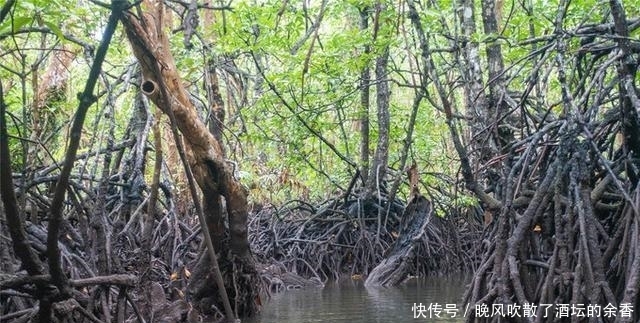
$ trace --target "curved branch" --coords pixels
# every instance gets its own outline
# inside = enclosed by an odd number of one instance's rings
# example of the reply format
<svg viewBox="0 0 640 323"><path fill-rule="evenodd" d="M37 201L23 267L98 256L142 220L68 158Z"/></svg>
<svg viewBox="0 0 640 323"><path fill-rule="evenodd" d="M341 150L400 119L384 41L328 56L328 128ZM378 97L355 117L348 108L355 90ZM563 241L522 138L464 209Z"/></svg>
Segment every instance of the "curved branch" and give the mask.
<svg viewBox="0 0 640 323"><path fill-rule="evenodd" d="M57 182L53 200L51 204L51 218L48 226L47 247L47 253L49 268L53 282L64 294L67 287L67 278L62 270L60 258L60 252L58 244L58 237L62 221L62 212L64 199L70 176L80 142L84 120L89 107L94 103L96 99L93 93L107 50L118 23L122 10L126 4L126 0L114 0L111 14L104 32L102 41L99 47L84 90L79 96L79 106L74 117L74 120L71 128L69 144L60 176Z"/></svg>
<svg viewBox="0 0 640 323"><path fill-rule="evenodd" d="M339 151L335 146L325 138L316 130L311 127L295 110L284 97L277 89L273 83L267 78L263 68L255 54L252 52L251 54L259 73L262 78L267 84L270 90L279 98L282 103L305 128L314 136L320 140L332 151L341 159L350 166L354 169L357 169L357 165L346 156Z"/></svg>

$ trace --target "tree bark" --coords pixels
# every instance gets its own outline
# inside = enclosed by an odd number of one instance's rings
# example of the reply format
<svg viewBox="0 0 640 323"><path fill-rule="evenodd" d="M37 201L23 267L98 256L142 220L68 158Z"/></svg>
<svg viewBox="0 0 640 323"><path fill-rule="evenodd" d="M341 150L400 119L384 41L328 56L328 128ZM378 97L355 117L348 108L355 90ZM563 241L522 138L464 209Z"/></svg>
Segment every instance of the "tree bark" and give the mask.
<svg viewBox="0 0 640 323"><path fill-rule="evenodd" d="M487 45L486 49L488 69L488 83L489 93L487 106L494 107L492 124L495 124L495 132L493 138L496 153L501 153L503 148L514 140L513 133L505 123L505 117L509 108L507 102L509 98L505 88L504 75L504 65L499 38L499 16L501 11L502 1L490 0L482 0L482 15L485 34L493 37Z"/></svg>
<svg viewBox="0 0 640 323"><path fill-rule="evenodd" d="M136 57L141 65L144 78L142 90L164 113L174 117L177 127L183 135L187 150L187 157L194 176L202 192L204 201L209 201L220 196L224 197L228 214L228 234L230 241L224 243L220 253L220 261L235 264L220 268L228 272L233 271L235 267L241 268L242 274L250 277L238 284L243 296L237 294L235 303L243 306L240 316L253 315L257 310L257 290L259 286L253 283L257 282L255 267L251 256L247 234L247 192L235 178L231 165L224 160L221 144L198 117L196 109L189 99L189 95L183 84L171 53L168 39L162 28L162 11L152 12L152 8L162 6L159 2L147 0L142 3L146 8L139 17L128 11L123 17L122 21ZM206 208L208 219L217 218L216 208ZM191 291L200 298L210 296L205 292ZM204 280L207 276L198 278L194 272L193 280ZM200 266L209 265L200 261ZM233 291L232 284L226 284ZM228 277L236 276L229 273Z"/></svg>
<svg viewBox="0 0 640 323"><path fill-rule="evenodd" d="M360 88L360 110L358 118L359 118L360 144L360 163L361 175L364 183L368 182L369 158L369 119L370 97L370 68L368 63L361 71ZM363 32L368 29L368 22L369 8L365 7L360 12L360 28ZM370 53L370 47L368 44L364 46L364 54L366 55Z"/></svg>
<svg viewBox="0 0 640 323"><path fill-rule="evenodd" d="M461 45L463 52L461 60L461 74L465 81L463 89L465 100L466 115L469 121L469 126L468 141L471 146L470 151L477 152L469 157L471 160L471 165L474 166L474 172L480 168L480 164L489 161L495 154L487 143L490 139L490 132L486 131L489 126L489 110L487 98L484 89L483 73L481 64L479 43L473 39L476 32L475 13L475 8L474 1L470 0L460 0L458 15L464 40Z"/></svg>
<svg viewBox="0 0 640 323"><path fill-rule="evenodd" d="M376 60L375 72L376 78L376 97L378 133L378 137L377 144L373 160L369 172L367 186L367 198L370 198L374 192L378 190L386 173L388 160L389 138L390 119L389 108L390 91L387 76L387 67L389 55L389 50L387 46Z"/></svg>
<svg viewBox="0 0 640 323"><path fill-rule="evenodd" d="M409 180L411 187L411 196L402 216L398 238L389 249L386 253L385 259L373 269L365 282L365 286L391 286L398 285L406 279L412 261L415 257L414 247L421 242L420 238L424 235L426 227L430 221L432 214L432 207L430 202L419 193L418 186L419 179L415 163L408 171Z"/></svg>

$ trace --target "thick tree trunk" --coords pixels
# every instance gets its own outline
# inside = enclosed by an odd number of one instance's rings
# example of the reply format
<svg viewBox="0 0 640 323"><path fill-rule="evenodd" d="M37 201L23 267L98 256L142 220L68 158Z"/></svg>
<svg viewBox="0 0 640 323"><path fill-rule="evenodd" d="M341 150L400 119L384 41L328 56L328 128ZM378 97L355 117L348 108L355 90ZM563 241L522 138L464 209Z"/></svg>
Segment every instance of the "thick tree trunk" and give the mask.
<svg viewBox="0 0 640 323"><path fill-rule="evenodd" d="M216 245L221 246L219 251L221 267L230 296L235 296L236 312L241 316L253 315L257 310L257 291L259 287L254 264L250 252L247 234L247 192L233 176L233 169L224 159L221 144L199 118L179 75L171 53L168 40L162 29L162 11L152 12L153 7L162 7L158 1L143 1L147 9L140 18L131 13L126 13L123 18L125 29L135 55L142 67L144 79L142 90L165 113L174 116L177 127L183 135L189 163L207 206L205 210L208 221L219 218L222 209L209 203L222 196L225 201L228 214L228 242L213 241ZM215 298L213 291L203 289L209 277L209 262L200 261L192 277L191 292L195 297L194 301L211 297ZM236 278L243 280L229 281ZM237 286L239 293L234 292ZM240 270L239 274L232 273Z"/></svg>

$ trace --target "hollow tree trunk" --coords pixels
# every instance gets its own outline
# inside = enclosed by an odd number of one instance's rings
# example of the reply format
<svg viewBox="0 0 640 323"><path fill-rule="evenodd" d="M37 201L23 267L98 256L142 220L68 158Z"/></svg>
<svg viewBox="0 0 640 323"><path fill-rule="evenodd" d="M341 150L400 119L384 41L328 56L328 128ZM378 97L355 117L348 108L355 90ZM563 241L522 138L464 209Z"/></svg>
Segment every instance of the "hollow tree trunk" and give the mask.
<svg viewBox="0 0 640 323"><path fill-rule="evenodd" d="M253 315L257 310L258 280L247 237L247 192L233 176L233 169L224 159L221 144L199 118L179 75L174 61L169 49L169 42L162 28L162 6L160 2L147 0L142 2L145 9L140 17L128 12L122 18L124 26L135 55L141 65L144 78L142 90L164 113L174 116L177 127L183 135L189 163L202 194L204 201L214 201L223 196L228 214L228 231L224 234L231 239L213 242L219 246L220 264L229 296L236 298L231 303L236 305L235 311L241 316ZM211 289L210 277L209 262L200 261L193 272L189 293L193 295L193 301L205 306L208 300L216 303L216 291ZM209 221L220 217L221 207L205 207L205 215ZM223 307L218 302L217 307Z"/></svg>

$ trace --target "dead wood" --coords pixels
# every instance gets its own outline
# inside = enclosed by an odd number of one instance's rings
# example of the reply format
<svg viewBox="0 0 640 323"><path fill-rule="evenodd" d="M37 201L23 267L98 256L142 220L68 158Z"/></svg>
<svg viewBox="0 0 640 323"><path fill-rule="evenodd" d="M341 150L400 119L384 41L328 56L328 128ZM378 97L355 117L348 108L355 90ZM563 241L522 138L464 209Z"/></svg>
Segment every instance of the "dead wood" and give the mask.
<svg viewBox="0 0 640 323"><path fill-rule="evenodd" d="M468 270L478 261L474 240L478 238L475 218L470 219L461 215L459 210L447 209L447 219L433 215L431 203L423 196L416 193L405 209L403 200L396 199L392 202L388 201L389 196L385 189L380 190L380 196L373 200L366 200L365 187L352 187L345 195L330 199L317 206L301 201L291 201L280 207L266 207L257 212L250 220L250 236L252 248L263 264L263 278L274 291L309 285L318 285L328 280L335 280L347 275L358 280L374 275L384 282L374 268L380 264L380 271L386 267L393 278L388 280L388 284L399 284L408 277L438 274ZM308 284L294 283L290 285L281 275L288 272L305 277ZM386 223L377 216L388 208L390 212Z"/></svg>
<svg viewBox="0 0 640 323"><path fill-rule="evenodd" d="M421 240L427 226L432 218L433 212L431 203L419 193L419 177L416 164L414 163L407 172L411 191L410 199L401 216L399 227L399 231L397 239L385 253L385 257L380 264L375 267L365 281L365 286L392 286L397 285L406 279L410 266L409 264L414 261L415 254L414 250ZM436 239L440 237L435 236Z"/></svg>
<svg viewBox="0 0 640 323"><path fill-rule="evenodd" d="M400 230L397 239L386 253L384 260L373 269L365 281L365 286L391 286L399 284L406 279L410 268L410 263L414 261L416 245L421 242L421 238L425 233L425 229L432 215L432 208L430 203L427 199L420 195L415 195L405 209L401 217Z"/></svg>

